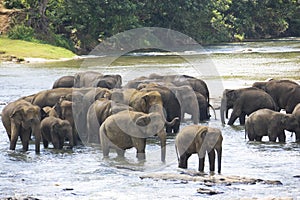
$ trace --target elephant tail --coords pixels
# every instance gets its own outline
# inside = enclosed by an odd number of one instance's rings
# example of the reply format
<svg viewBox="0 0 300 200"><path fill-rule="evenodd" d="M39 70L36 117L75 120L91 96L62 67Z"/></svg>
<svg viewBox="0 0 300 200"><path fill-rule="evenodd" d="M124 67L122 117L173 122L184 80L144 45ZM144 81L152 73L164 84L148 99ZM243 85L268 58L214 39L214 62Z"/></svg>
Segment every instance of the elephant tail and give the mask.
<svg viewBox="0 0 300 200"><path fill-rule="evenodd" d="M214 108L210 103L209 106L210 107L211 107L214 113L215 119L217 119L216 116L216 112Z"/></svg>

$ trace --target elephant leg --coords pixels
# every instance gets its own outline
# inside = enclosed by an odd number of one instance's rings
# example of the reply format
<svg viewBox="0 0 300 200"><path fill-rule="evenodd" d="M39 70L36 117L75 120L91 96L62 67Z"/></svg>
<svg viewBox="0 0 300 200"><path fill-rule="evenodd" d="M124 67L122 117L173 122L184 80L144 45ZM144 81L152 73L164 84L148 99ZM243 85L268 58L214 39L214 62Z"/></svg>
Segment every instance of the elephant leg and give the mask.
<svg viewBox="0 0 300 200"><path fill-rule="evenodd" d="M30 138L31 134L31 131L29 130L23 130L23 133L21 134L21 138L23 149L23 151L28 151Z"/></svg>
<svg viewBox="0 0 300 200"><path fill-rule="evenodd" d="M166 133L170 134L171 132L172 134L172 127L171 127L167 125L166 128Z"/></svg>
<svg viewBox="0 0 300 200"><path fill-rule="evenodd" d="M48 140L44 139L43 140L43 144L44 148L48 148L49 143Z"/></svg>
<svg viewBox="0 0 300 200"><path fill-rule="evenodd" d="M236 121L235 120L241 115L235 111L234 110L231 114L230 118L228 122L228 125L234 125L232 124Z"/></svg>
<svg viewBox="0 0 300 200"><path fill-rule="evenodd" d="M124 158L125 152L125 150L121 149L117 148L119 149L116 149L116 150L118 157ZM108 154L107 153L107 155L108 155Z"/></svg>
<svg viewBox="0 0 300 200"><path fill-rule="evenodd" d="M217 153L218 165L218 172L220 175L221 171L221 167L222 153L222 147L218 148L216 148Z"/></svg>
<svg viewBox="0 0 300 200"><path fill-rule="evenodd" d="M242 113L239 117L240 125L245 125L245 122L246 114Z"/></svg>
<svg viewBox="0 0 300 200"><path fill-rule="evenodd" d="M262 141L262 137L264 136L257 136L259 135L255 136L255 141Z"/></svg>
<svg viewBox="0 0 300 200"><path fill-rule="evenodd" d="M179 166L178 167L180 168L187 169L188 165L188 160L191 155L191 154L184 152L180 157L179 162Z"/></svg>
<svg viewBox="0 0 300 200"><path fill-rule="evenodd" d="M146 139L144 138L132 138L133 144L135 144L135 148L137 149L137 153L136 156L138 159L139 160L145 160L145 155Z"/></svg>
<svg viewBox="0 0 300 200"><path fill-rule="evenodd" d="M279 141L279 142L283 143L286 142L286 136L284 131L281 131L283 132L278 135Z"/></svg>
<svg viewBox="0 0 300 200"><path fill-rule="evenodd" d="M173 127L173 133L176 134L179 132L180 126L180 122L176 122Z"/></svg>
<svg viewBox="0 0 300 200"><path fill-rule="evenodd" d="M215 151L213 148L208 154L209 159L210 171L210 172L214 172L215 170Z"/></svg>
<svg viewBox="0 0 300 200"><path fill-rule="evenodd" d="M12 128L10 140L10 150L15 150L17 141L18 139L18 135L19 131L17 127L14 125L11 126Z"/></svg>
<svg viewBox="0 0 300 200"><path fill-rule="evenodd" d="M203 172L204 172L204 166L205 160L205 156L201 157L199 157L199 162L198 171Z"/></svg>

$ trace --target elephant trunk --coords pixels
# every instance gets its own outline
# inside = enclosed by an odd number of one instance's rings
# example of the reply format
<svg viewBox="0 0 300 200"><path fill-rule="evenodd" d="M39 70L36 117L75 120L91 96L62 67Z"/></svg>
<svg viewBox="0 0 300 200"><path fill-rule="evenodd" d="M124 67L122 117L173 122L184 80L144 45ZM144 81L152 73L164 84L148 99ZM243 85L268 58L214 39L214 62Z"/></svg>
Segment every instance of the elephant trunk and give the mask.
<svg viewBox="0 0 300 200"><path fill-rule="evenodd" d="M178 120L179 122L179 117L177 117L173 118L174 119L170 122L169 123L166 119L165 121L165 124L168 126L173 126Z"/></svg>
<svg viewBox="0 0 300 200"><path fill-rule="evenodd" d="M226 101L223 97L221 100L220 115L222 124L225 124L225 120L224 115L225 111L227 110Z"/></svg>
<svg viewBox="0 0 300 200"><path fill-rule="evenodd" d="M166 154L166 134L164 130L161 130L158 134L159 139L160 137L161 147L161 161L164 162L165 162Z"/></svg>
<svg viewBox="0 0 300 200"><path fill-rule="evenodd" d="M35 152L38 153L40 152L40 143L42 139L42 137L40 127L40 123L38 122L37 124L32 126L32 131L35 137Z"/></svg>

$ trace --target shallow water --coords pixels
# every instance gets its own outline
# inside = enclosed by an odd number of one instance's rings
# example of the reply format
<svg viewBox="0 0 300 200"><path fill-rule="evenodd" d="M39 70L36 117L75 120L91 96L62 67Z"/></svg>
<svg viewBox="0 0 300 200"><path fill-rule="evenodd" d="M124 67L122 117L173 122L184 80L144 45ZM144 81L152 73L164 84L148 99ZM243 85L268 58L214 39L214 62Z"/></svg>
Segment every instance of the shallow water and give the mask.
<svg viewBox="0 0 300 200"><path fill-rule="evenodd" d="M180 199L207 198L208 196L199 194L195 191L200 187L206 187L202 183L143 179L139 179L140 175L156 172L162 172L179 173L174 146L174 137L168 137L166 164L160 162L160 149L155 139L149 140L146 149L146 162L137 162L134 149L126 150L125 159L118 159L115 153L111 151L109 159L103 159L101 150L96 147L79 146L70 151L58 151L42 148L40 155L35 155L33 143L27 153L21 152L21 144L18 143L16 151L8 151L9 144L7 136L2 124L0 122L0 158L1 162L0 175L0 198L11 197L24 197L29 196L42 199ZM186 52L183 57L166 54L141 54L122 57L108 66L104 58L91 59L82 61L73 61L57 63L38 64L1 64L0 71L0 102L10 102L22 96L33 94L41 90L49 89L57 78L63 75L71 75L79 71L92 70L98 70L104 73L118 73L122 75L125 83L129 80L142 75L147 75L151 73L168 74L186 74L196 76L206 81L211 92L212 102L216 108L219 104L219 99L224 88L236 88L250 86L255 80L264 80L268 78L288 78L300 82L300 48L298 40L284 41L264 43L248 43L224 45L208 47L208 53ZM287 132L287 142L283 144L264 142L260 143L247 141L244 137L244 127L236 125L232 127L222 125L217 114L217 120L213 119L202 124L220 128L223 134L223 152L222 175L234 175L282 181L283 185L273 185L259 184L251 185L235 184L231 186L217 185L212 188L224 193L208 197L214 199L236 199L244 197L292 197L300 200L300 179L293 176L300 175L300 144L294 143L295 139ZM196 170L198 165L197 156L193 155L189 161L189 169ZM253 52L245 52L241 50L250 48ZM204 170L208 173L208 162ZM192 123L187 121L182 126Z"/></svg>

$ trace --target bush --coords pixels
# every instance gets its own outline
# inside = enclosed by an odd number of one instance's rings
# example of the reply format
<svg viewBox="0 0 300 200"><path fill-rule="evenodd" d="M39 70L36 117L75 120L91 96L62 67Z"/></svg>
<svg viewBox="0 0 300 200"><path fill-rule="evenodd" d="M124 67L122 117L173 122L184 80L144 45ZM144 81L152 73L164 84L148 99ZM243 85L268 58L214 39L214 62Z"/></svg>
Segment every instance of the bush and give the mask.
<svg viewBox="0 0 300 200"><path fill-rule="evenodd" d="M18 39L28 41L34 41L34 32L33 28L25 26L26 25L15 25L8 33L8 37L11 39Z"/></svg>
<svg viewBox="0 0 300 200"><path fill-rule="evenodd" d="M20 9L24 8L24 6L21 0L5 0L3 4L5 8L10 9L11 9L15 8Z"/></svg>

